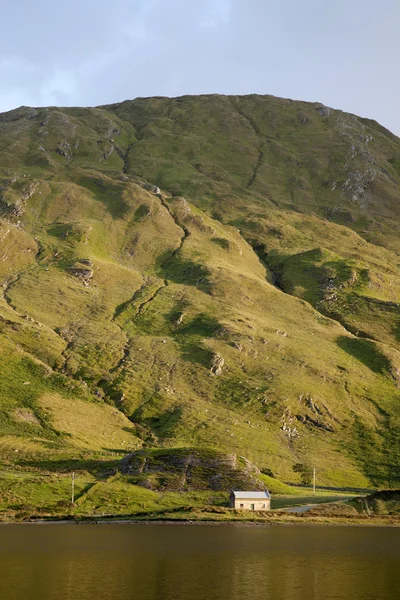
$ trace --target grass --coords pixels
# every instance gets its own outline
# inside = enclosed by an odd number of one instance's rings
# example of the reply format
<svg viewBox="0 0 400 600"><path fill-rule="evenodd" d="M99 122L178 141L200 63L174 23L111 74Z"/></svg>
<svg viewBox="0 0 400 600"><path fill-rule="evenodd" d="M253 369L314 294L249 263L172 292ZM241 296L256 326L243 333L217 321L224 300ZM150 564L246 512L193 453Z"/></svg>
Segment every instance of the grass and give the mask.
<svg viewBox="0 0 400 600"><path fill-rule="evenodd" d="M280 497L273 498L271 504L271 509L278 509L294 507L306 505L314 505L334 503L346 499L354 498L355 494L346 493L336 494L332 494L332 492L326 493L319 491L315 495Z"/></svg>
<svg viewBox="0 0 400 600"><path fill-rule="evenodd" d="M399 266L398 139L373 124L336 111L324 118L319 106L259 96L235 97L203 96L177 99L143 99L95 109L39 109L32 119L26 109L0 117L0 280L5 297L0 299L0 429L0 456L10 469L24 461L39 472L56 474L68 468L87 468L91 495L106 494L104 510L114 502L106 489L121 486L121 508L131 502L123 479L99 485L94 463L104 461L104 471L115 469L115 458L143 446L145 450L179 453L178 448L194 448L244 457L275 477L262 479L276 495L296 496L282 481L300 483L295 463L317 468L320 485L361 488L393 486L399 479L398 427L399 413ZM355 172L363 179L371 165L376 171L372 184L357 190ZM77 265L93 272L89 282L73 273ZM172 495L177 478L156 485ZM162 188L162 199L149 192L153 184ZM214 375L216 360L222 371Z"/></svg>
<svg viewBox="0 0 400 600"><path fill-rule="evenodd" d="M109 515L122 518L154 519L175 518L194 519L203 518L204 514L212 514L216 517L234 519L238 516L237 511L228 510L229 493L210 490L196 490L187 492L155 491L134 484L131 476L117 473L106 476L100 471L75 470L75 504L71 505L71 470L67 473L34 469L30 471L3 469L0 481L0 517L4 520L23 520L29 518L62 518L69 517L80 518ZM277 509L311 503L316 504L333 502L344 497L353 498L350 494L333 495L318 490L316 496L305 496L303 490L296 495L273 497L272 509ZM252 520L254 515L241 513L241 518ZM70 464L70 469L77 468ZM291 493L297 494L294 488Z"/></svg>
<svg viewBox="0 0 400 600"><path fill-rule="evenodd" d="M132 424L122 413L111 406L107 406L102 403L91 403L76 399L67 399L57 395L45 395L40 399L39 404L51 421L54 428L62 434L67 435L75 447L97 451L106 450L113 450L123 453L137 448L140 442L136 435L136 431Z"/></svg>

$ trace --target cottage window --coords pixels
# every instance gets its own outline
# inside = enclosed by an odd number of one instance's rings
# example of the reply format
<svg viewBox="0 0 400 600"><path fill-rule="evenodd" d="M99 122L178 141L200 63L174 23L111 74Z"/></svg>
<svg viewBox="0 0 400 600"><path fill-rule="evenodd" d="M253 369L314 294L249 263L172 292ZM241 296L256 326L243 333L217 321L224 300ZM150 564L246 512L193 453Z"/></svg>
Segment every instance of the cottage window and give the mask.
<svg viewBox="0 0 400 600"><path fill-rule="evenodd" d="M240 508L244 508L244 504L242 502L240 505Z"/></svg>

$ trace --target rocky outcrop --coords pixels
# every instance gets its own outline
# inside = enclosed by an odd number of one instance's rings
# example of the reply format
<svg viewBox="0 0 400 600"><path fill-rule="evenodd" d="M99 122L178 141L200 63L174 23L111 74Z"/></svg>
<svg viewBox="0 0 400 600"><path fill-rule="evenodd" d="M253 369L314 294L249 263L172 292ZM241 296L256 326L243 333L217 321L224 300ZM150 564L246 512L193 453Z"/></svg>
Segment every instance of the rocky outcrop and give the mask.
<svg viewBox="0 0 400 600"><path fill-rule="evenodd" d="M122 472L132 475L132 483L138 484L150 489L187 491L209 489L219 491L229 491L233 489L264 490L265 486L257 476L261 474L257 467L245 458L208 449L181 448L173 449L141 450L133 453L121 465Z"/></svg>
<svg viewBox="0 0 400 600"><path fill-rule="evenodd" d="M0 187L0 215L1 217L13 220L22 216L25 212L26 204L36 191L38 187L38 183L33 181L23 181L22 176L16 175L12 179L5 181Z"/></svg>
<svg viewBox="0 0 400 600"><path fill-rule="evenodd" d="M93 277L93 271L90 267L93 265L89 259L83 259L77 264L69 268L69 273L73 276L79 279L85 286L89 285L90 281Z"/></svg>
<svg viewBox="0 0 400 600"><path fill-rule="evenodd" d="M66 141L62 141L64 142L60 142L56 150L57 153L62 156L68 160L71 160L72 156L72 151L70 143Z"/></svg>
<svg viewBox="0 0 400 600"><path fill-rule="evenodd" d="M212 362L211 366L210 371L211 374L217 376L222 374L222 370L225 363L224 359L219 353L215 353L212 358Z"/></svg>

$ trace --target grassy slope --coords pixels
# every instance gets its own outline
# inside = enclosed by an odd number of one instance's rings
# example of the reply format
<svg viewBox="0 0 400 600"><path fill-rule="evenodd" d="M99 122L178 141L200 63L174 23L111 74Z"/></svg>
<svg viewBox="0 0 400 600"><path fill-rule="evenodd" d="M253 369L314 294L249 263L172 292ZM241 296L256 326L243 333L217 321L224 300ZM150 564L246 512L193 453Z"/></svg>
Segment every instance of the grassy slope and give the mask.
<svg viewBox="0 0 400 600"><path fill-rule="evenodd" d="M29 460L30 468L43 469L49 462L100 460L106 466L123 453L127 435L133 447L207 447L246 456L261 468L270 468L282 481L296 481L293 463L316 464L321 483L343 486L393 485L399 479L398 432L399 411L399 229L400 207L398 191L400 141L377 124L319 106L258 96L238 97L203 96L195 98L138 100L96 109L20 109L0 116L0 273L5 297L0 302L3 434L0 450L8 465ZM109 427L118 443L101 445L93 430L107 422L109 405L117 407L120 421ZM159 185L163 195L150 194L150 185ZM125 414L135 426L133 433L123 421Z"/></svg>

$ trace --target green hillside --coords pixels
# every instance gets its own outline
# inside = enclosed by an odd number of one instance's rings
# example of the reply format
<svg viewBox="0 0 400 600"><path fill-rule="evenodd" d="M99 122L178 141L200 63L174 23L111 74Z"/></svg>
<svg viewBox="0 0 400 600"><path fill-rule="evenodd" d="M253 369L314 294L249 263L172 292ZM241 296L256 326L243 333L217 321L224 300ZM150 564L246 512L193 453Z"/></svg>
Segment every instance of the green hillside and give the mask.
<svg viewBox="0 0 400 600"><path fill-rule="evenodd" d="M322 106L264 96L211 96L139 99L99 108L22 108L0 115L0 425L0 461L5 471L24 473L90 471L90 463L107 473L132 451L185 453L190 447L244 458L282 482L301 482L297 465L316 466L320 485L364 488L399 486L400 474L400 139L376 123Z"/></svg>

